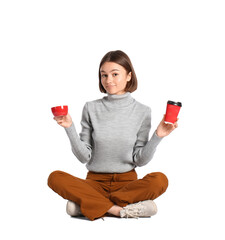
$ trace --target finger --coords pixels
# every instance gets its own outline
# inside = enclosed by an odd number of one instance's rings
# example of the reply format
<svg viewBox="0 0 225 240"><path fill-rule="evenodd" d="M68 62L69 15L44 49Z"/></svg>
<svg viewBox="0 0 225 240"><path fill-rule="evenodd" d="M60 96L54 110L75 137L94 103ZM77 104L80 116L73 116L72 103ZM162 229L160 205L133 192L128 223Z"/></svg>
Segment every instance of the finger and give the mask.
<svg viewBox="0 0 225 240"><path fill-rule="evenodd" d="M179 119L178 117L175 123L177 123Z"/></svg>
<svg viewBox="0 0 225 240"><path fill-rule="evenodd" d="M55 116L53 119L57 121L60 120L62 120L62 116Z"/></svg>

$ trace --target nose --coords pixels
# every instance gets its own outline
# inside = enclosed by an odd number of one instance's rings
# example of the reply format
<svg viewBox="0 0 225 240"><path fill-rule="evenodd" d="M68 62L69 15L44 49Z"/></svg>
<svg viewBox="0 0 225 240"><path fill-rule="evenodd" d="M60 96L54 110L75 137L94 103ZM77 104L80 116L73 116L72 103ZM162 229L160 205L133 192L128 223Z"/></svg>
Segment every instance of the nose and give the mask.
<svg viewBox="0 0 225 240"><path fill-rule="evenodd" d="M106 79L106 83L111 83L112 81L112 77L110 76L109 75Z"/></svg>

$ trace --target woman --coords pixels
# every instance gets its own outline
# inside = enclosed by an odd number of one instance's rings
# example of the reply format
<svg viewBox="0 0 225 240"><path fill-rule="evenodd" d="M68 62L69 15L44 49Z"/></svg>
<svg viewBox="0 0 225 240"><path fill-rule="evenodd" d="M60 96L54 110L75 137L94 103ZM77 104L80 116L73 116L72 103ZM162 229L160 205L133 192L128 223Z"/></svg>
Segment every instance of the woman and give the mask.
<svg viewBox="0 0 225 240"><path fill-rule="evenodd" d="M81 163L85 163L88 170L86 179L81 179L61 171L55 171L51 173L48 179L48 185L57 193L64 198L69 200L67 203L67 213L72 216L76 216L82 214L91 220L110 214L120 217L142 217L153 216L157 211L157 207L153 200L165 192L168 186L168 182L167 177L162 173L158 172L147 174L143 179L138 179L135 168L146 165L152 158L156 149L162 138L170 134L177 126L177 122L174 124L165 124L163 118L149 141L148 139L151 126L151 111L149 107L135 100L131 95L137 88L137 78L131 62L128 56L123 52L118 50L109 52L104 56L100 63L99 70L99 85L100 91L107 94L104 98L88 102L84 105L81 122L82 130L79 137L70 115L54 118L60 126L64 127L70 141L73 153Z"/></svg>

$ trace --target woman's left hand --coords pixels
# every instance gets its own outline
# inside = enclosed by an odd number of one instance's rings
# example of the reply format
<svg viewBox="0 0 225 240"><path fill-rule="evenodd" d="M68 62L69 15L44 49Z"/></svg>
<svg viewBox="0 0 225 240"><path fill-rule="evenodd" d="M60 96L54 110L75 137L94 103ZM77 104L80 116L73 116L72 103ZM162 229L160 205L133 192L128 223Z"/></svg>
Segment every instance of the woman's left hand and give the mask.
<svg viewBox="0 0 225 240"><path fill-rule="evenodd" d="M156 132L157 136L162 137L168 136L174 129L178 127L177 121L178 121L178 118L177 120L174 124L167 124L164 122L165 116L165 114L162 120L158 126Z"/></svg>

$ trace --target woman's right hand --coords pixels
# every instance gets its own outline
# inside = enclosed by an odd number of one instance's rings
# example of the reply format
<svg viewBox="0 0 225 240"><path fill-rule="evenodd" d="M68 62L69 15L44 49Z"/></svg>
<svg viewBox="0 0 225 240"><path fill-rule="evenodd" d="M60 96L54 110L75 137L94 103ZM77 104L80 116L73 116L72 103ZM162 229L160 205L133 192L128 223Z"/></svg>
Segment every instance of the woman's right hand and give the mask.
<svg viewBox="0 0 225 240"><path fill-rule="evenodd" d="M59 116L52 118L55 120L56 120L59 125L65 128L69 128L72 124L72 119L70 115L68 114L65 116Z"/></svg>

